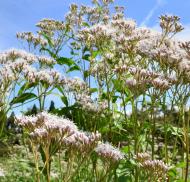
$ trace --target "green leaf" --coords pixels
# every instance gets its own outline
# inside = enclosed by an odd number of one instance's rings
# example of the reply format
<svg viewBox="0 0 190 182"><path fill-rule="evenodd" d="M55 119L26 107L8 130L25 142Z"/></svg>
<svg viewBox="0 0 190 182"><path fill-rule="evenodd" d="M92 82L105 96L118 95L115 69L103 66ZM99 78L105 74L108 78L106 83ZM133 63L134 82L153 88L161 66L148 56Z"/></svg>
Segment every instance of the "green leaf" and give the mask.
<svg viewBox="0 0 190 182"><path fill-rule="evenodd" d="M55 59L57 58L56 54L52 52L52 51L48 49L43 47L43 48L40 49L40 51L44 51L48 52L51 57Z"/></svg>
<svg viewBox="0 0 190 182"><path fill-rule="evenodd" d="M118 179L118 182L123 182L132 181L132 180L131 176L127 176L123 175L124 176L120 176Z"/></svg>
<svg viewBox="0 0 190 182"><path fill-rule="evenodd" d="M90 26L87 22L83 22L82 25L86 27L90 27Z"/></svg>
<svg viewBox="0 0 190 182"><path fill-rule="evenodd" d="M119 97L120 96L112 96L112 102L115 103L116 103L116 102Z"/></svg>
<svg viewBox="0 0 190 182"><path fill-rule="evenodd" d="M89 54L87 54L83 56L82 59L88 61L89 61L89 59L91 55Z"/></svg>
<svg viewBox="0 0 190 182"><path fill-rule="evenodd" d="M10 103L11 105L20 103L24 103L24 102L33 98L37 98L37 96L35 94L31 93L24 93L20 95L19 96L14 98Z"/></svg>
<svg viewBox="0 0 190 182"><path fill-rule="evenodd" d="M96 57L99 53L99 51L93 51L92 56L92 58L96 58Z"/></svg>
<svg viewBox="0 0 190 182"><path fill-rule="evenodd" d="M36 86L36 83L31 83L27 82L23 84L20 88L18 92L18 95L24 94L22 93L29 89Z"/></svg>
<svg viewBox="0 0 190 182"><path fill-rule="evenodd" d="M186 166L186 163L185 162L181 162L176 164L176 168L182 168Z"/></svg>
<svg viewBox="0 0 190 182"><path fill-rule="evenodd" d="M67 108L68 106L68 100L66 96L62 96L61 99L65 105Z"/></svg>
<svg viewBox="0 0 190 182"><path fill-rule="evenodd" d="M121 150L123 150L121 151L127 154L130 150L130 146L125 146L124 147L123 146Z"/></svg>
<svg viewBox="0 0 190 182"><path fill-rule="evenodd" d="M84 73L84 78L86 79L90 74L88 70L85 70Z"/></svg>
<svg viewBox="0 0 190 182"><path fill-rule="evenodd" d="M172 177L176 177L177 173L176 169L170 169L168 173L169 176Z"/></svg>
<svg viewBox="0 0 190 182"><path fill-rule="evenodd" d="M63 88L59 86L56 86L56 87L62 95L61 96L60 95L61 99L66 106L67 108L68 106L68 100L66 96L65 95Z"/></svg>
<svg viewBox="0 0 190 182"><path fill-rule="evenodd" d="M60 91L58 92L62 93L64 96L64 91L62 87L58 86L55 87Z"/></svg>
<svg viewBox="0 0 190 182"><path fill-rule="evenodd" d="M70 67L67 72L68 73L74 71L80 71L80 67L77 65L73 65L75 66Z"/></svg>
<svg viewBox="0 0 190 182"><path fill-rule="evenodd" d="M118 92L122 92L122 83L120 82L118 82L120 81L116 79L112 79L113 84L116 91Z"/></svg>
<svg viewBox="0 0 190 182"><path fill-rule="evenodd" d="M90 88L90 93L94 93L98 91L98 89L96 88Z"/></svg>
<svg viewBox="0 0 190 182"><path fill-rule="evenodd" d="M62 57L61 57L57 59L57 63L60 65L66 65L70 67L71 66L76 63L70 58Z"/></svg>
<svg viewBox="0 0 190 182"><path fill-rule="evenodd" d="M108 99L108 96L106 92L104 92L103 94L102 92L101 99Z"/></svg>

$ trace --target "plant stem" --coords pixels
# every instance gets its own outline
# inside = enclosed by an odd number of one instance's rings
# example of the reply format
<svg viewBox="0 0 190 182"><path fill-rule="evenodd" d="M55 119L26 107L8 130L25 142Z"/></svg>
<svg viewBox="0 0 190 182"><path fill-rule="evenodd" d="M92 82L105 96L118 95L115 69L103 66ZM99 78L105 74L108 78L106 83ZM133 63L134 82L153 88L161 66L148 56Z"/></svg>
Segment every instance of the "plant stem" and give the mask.
<svg viewBox="0 0 190 182"><path fill-rule="evenodd" d="M156 122L155 124L154 112L155 100L153 95L152 101L151 110L151 114L152 128L152 140L151 144L152 152L152 160L154 160L155 146L153 145L155 145L154 141L155 142L154 140L155 136Z"/></svg>
<svg viewBox="0 0 190 182"><path fill-rule="evenodd" d="M138 126L137 115L136 111L137 113L135 101L135 99L134 95L131 101L132 107L132 122L135 124L133 125L134 131L134 154L137 155L138 153ZM135 167L135 182L138 182L139 175L138 172L138 167Z"/></svg>
<svg viewBox="0 0 190 182"><path fill-rule="evenodd" d="M189 181L188 180L188 176L189 166L189 116L190 112L188 112L188 116L185 130L185 134L186 148L186 162L185 177L185 182Z"/></svg>

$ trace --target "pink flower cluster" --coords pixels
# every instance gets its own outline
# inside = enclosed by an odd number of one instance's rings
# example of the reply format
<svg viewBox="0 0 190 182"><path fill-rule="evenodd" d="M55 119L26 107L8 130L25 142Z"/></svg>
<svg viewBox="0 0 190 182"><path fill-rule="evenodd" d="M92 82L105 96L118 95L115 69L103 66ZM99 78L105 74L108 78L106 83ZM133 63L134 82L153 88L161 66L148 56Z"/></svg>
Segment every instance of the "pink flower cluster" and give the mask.
<svg viewBox="0 0 190 182"><path fill-rule="evenodd" d="M166 180L167 178L167 173L169 169L169 168L163 161L159 160L151 160L151 158L149 154L147 153L138 153L135 157L136 159L139 163L143 170L147 171L148 172L156 178L156 179L161 180Z"/></svg>
<svg viewBox="0 0 190 182"><path fill-rule="evenodd" d="M124 154L118 149L114 147L108 143L102 143L98 145L95 150L99 156L108 161L108 162L115 163L119 162L120 160L124 159Z"/></svg>
<svg viewBox="0 0 190 182"><path fill-rule="evenodd" d="M50 114L44 111L44 112L40 113L35 116L23 116L19 118L16 119L16 122L26 130L28 131L31 138L34 142L38 144L47 145L48 143L49 142L54 141L54 142L62 145L62 147L66 147L69 151L69 149L77 152L89 152L93 150L97 145L101 138L101 136L98 132L94 133L89 133L83 132L78 130L75 124L71 121L67 119Z"/></svg>

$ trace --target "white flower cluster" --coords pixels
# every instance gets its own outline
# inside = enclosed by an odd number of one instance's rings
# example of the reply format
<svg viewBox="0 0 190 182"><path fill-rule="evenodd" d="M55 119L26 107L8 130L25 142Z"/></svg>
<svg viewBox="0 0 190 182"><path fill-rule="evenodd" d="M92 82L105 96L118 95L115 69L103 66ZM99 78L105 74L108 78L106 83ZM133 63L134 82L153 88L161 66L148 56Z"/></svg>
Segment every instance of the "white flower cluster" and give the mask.
<svg viewBox="0 0 190 182"><path fill-rule="evenodd" d="M98 25L95 25L89 28L85 28L81 31L80 31L78 36L80 40L85 42L89 47L92 46L98 45L103 46L108 42L110 41L113 33L113 29L110 25L109 27L105 25L101 24L96 24Z"/></svg>
<svg viewBox="0 0 190 182"><path fill-rule="evenodd" d="M46 69L38 71L34 68L27 65L24 68L23 72L26 79L32 83L39 82L43 82L49 85L49 86L56 85L60 85L65 87L65 90L76 92L78 93L83 92L87 92L88 90L87 86L85 82L78 78L68 78L62 75L57 71L52 69L53 70L46 70Z"/></svg>
<svg viewBox="0 0 190 182"><path fill-rule="evenodd" d="M28 131L32 140L37 143L42 145L52 141L63 144L66 148L74 151L83 152L89 152L93 150L97 145L101 138L101 136L98 132L94 133L89 133L83 132L78 130L75 124L71 121L67 119L50 114L46 112L41 112L43 113L40 113L35 116L24 116L16 119L17 123Z"/></svg>
<svg viewBox="0 0 190 182"><path fill-rule="evenodd" d="M160 26L165 33L168 32L172 33L176 33L182 31L183 29L182 25L179 22L180 18L178 16L168 15L164 15L160 16Z"/></svg>
<svg viewBox="0 0 190 182"><path fill-rule="evenodd" d="M50 65L55 63L55 60L49 57L45 56L37 56L27 52L23 50L15 49L10 49L6 51L0 53L0 64L4 64L8 65L17 64L19 64L15 66L18 67L20 63L21 65L22 66L27 64L31 64L37 62L38 62L42 64Z"/></svg>
<svg viewBox="0 0 190 182"><path fill-rule="evenodd" d="M161 44L161 36L156 42L155 37L149 37L149 38L139 42L138 44L138 48L141 53L146 55L146 56L151 58L158 62L163 66L163 65L170 68L171 69L175 70L179 79L182 75L188 81L189 81L190 67L190 59L187 51L185 51L186 47L180 45L184 45L182 42L176 41L169 39L165 39Z"/></svg>
<svg viewBox="0 0 190 182"><path fill-rule="evenodd" d="M101 22L90 27L82 29L78 34L79 40L85 43L89 47L94 48L106 51L110 49L113 55L110 62L115 63L122 57L124 57L122 64L132 65L130 64L146 67L151 63L155 62L159 64L162 68L167 68L172 70L175 74L176 78L182 80L189 81L190 67L190 60L189 47L187 43L180 42L172 38L173 35L183 29L179 23L179 18L175 16L163 16L160 18L161 24L161 29L167 28L167 27L171 29L161 33L147 28L140 28L136 27L135 21L126 19L111 20L107 23ZM166 89L169 87L167 81L161 78L155 80L153 85L156 87L162 87L162 89ZM92 63L92 74L98 70L97 68L102 68L105 63L100 61L95 60L97 64ZM139 56L143 59L137 61L135 57ZM121 65L116 69L121 69ZM169 33L172 33L172 36L169 36ZM93 68L94 64L96 68ZM147 59L147 62L144 60Z"/></svg>
<svg viewBox="0 0 190 182"><path fill-rule="evenodd" d="M110 0L111 1L104 0L106 1L102 0L98 1L96 0L92 2L96 5L93 7L81 5L79 8L76 4L71 4L70 8L70 12L67 15L65 19L66 19L66 25L70 27L72 31L76 31L77 28L86 27L86 25L94 25L101 21L106 22L104 23L108 22L110 14L110 12L108 6L114 1ZM120 13L121 15L122 10L118 8L118 14ZM88 23L86 23L86 20L88 20ZM102 8L100 9L99 7L101 6Z"/></svg>
<svg viewBox="0 0 190 182"><path fill-rule="evenodd" d="M89 111L95 113L101 113L106 111L104 110L108 108L108 104L107 101L103 101L95 103L91 98L89 95L83 94L77 94L76 96L76 100L78 104L80 104L85 111Z"/></svg>
<svg viewBox="0 0 190 182"><path fill-rule="evenodd" d="M102 143L98 145L95 150L99 156L108 161L108 162L115 163L119 162L120 160L124 159L124 154L118 149L114 147L108 143Z"/></svg>
<svg viewBox="0 0 190 182"><path fill-rule="evenodd" d="M153 160L149 159L151 158L149 154L147 153L138 153L135 157L138 162L139 162L141 167L145 170L149 172L150 172L151 175L154 175L154 177L160 180L164 180L167 179L167 173L169 169L169 168L163 161L159 160Z"/></svg>
<svg viewBox="0 0 190 182"><path fill-rule="evenodd" d="M64 30L66 28L64 22L52 19L48 19L46 18L44 19L43 19L39 22L36 24L36 26L44 30L53 31L60 30Z"/></svg>
<svg viewBox="0 0 190 182"><path fill-rule="evenodd" d="M176 79L171 77L172 76L168 77L163 74L151 71L150 71L147 69L141 69L140 67L128 66L124 65L120 67L118 66L115 67L114 71L119 74L129 74L133 76L131 78L127 78L125 82L127 87L132 88L136 88L138 87L139 89L142 88L146 89L146 85L150 86L151 84L154 88L164 91L162 90L166 90L170 88L170 86L176 82Z"/></svg>
<svg viewBox="0 0 190 182"><path fill-rule="evenodd" d="M21 32L17 33L17 38L20 39L25 40L29 43L33 43L34 47L35 47L39 45L42 45L40 46L45 47L48 43L48 41L43 38L43 37L39 35L35 35L31 32Z"/></svg>
<svg viewBox="0 0 190 182"><path fill-rule="evenodd" d="M0 82L1 86L0 84L0 89L2 93L1 94L7 90L11 83L12 84L17 78L18 80L18 75L15 75L12 70L9 66L5 66L1 68L0 69Z"/></svg>
<svg viewBox="0 0 190 182"><path fill-rule="evenodd" d="M12 49L7 51L0 53L0 61L2 65L0 69L1 78L1 82L6 83L10 83L18 79L21 79L21 73L28 81L33 82L41 81L45 82L50 85L55 84L62 84L66 85L72 90L78 90L83 89L83 91L86 87L86 84L81 80L76 78L72 79L63 77L60 73L54 70L43 69L39 71L31 64L36 63L38 63L47 65L51 65L55 63L54 59L44 56L36 56L27 52L22 50Z"/></svg>
<svg viewBox="0 0 190 182"><path fill-rule="evenodd" d="M42 82L43 82L49 85L49 86L59 84L60 82L61 77L60 73L55 71L56 70L42 70L38 71L34 68L33 68L26 66L24 72L25 78L27 78L31 83Z"/></svg>
<svg viewBox="0 0 190 182"><path fill-rule="evenodd" d="M37 56L37 58L40 64L41 63L47 65L53 65L55 62L55 60L49 57L45 56Z"/></svg>
<svg viewBox="0 0 190 182"><path fill-rule="evenodd" d="M71 150L78 152L78 151L82 153L83 154L87 153L93 150L97 145L101 138L101 137L100 133L96 132L97 133L88 133L80 131L78 131L73 134L73 135L69 137L64 139L63 142L66 146L67 147Z"/></svg>
<svg viewBox="0 0 190 182"><path fill-rule="evenodd" d="M156 171L159 172L157 171L165 173L169 170L167 169L169 169L167 165L164 165L166 164L162 161L160 160L147 160L143 163L143 167L150 170Z"/></svg>
<svg viewBox="0 0 190 182"><path fill-rule="evenodd" d="M147 160L150 160L151 158L150 154L146 153L138 153L135 157L135 158L138 162L142 163Z"/></svg>
<svg viewBox="0 0 190 182"><path fill-rule="evenodd" d="M40 125L44 122L40 120L39 121L38 117L28 116L23 116L21 117L17 117L15 121L21 126L25 128L30 132L34 130L35 128L40 127Z"/></svg>
<svg viewBox="0 0 190 182"><path fill-rule="evenodd" d="M56 138L58 135L58 138L71 136L73 134L77 131L77 128L75 124L71 121L67 119L63 118L50 114L46 112L41 112L43 113L40 113L35 116L24 116L16 119L16 122L21 126L28 130L33 139L37 139L37 140L41 141L42 138L46 138L47 139L48 137L52 138Z"/></svg>
<svg viewBox="0 0 190 182"><path fill-rule="evenodd" d="M6 51L0 53L0 63L3 64L9 64L13 62L19 58L19 59L23 59L24 60L28 63L32 63L36 60L36 56L34 56L34 55L23 50L14 49L10 49Z"/></svg>
<svg viewBox="0 0 190 182"><path fill-rule="evenodd" d="M112 69L111 68L109 64L107 64L107 62L102 59L101 60L97 62L97 61L94 60L91 64L90 66L90 70L89 70L91 74L95 77L98 77L100 79L104 79L106 74L109 74Z"/></svg>

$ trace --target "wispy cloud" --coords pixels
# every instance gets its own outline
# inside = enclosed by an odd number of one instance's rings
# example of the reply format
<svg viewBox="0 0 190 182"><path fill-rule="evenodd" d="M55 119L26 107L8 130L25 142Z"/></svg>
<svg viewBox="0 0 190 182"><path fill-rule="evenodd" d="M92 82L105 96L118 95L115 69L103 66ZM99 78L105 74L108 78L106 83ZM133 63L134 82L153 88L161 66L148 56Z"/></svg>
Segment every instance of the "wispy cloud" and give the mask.
<svg viewBox="0 0 190 182"><path fill-rule="evenodd" d="M161 6L167 2L164 0L156 0L156 3L153 7L149 12L145 18L140 25L141 26L146 26L154 14L157 9Z"/></svg>

